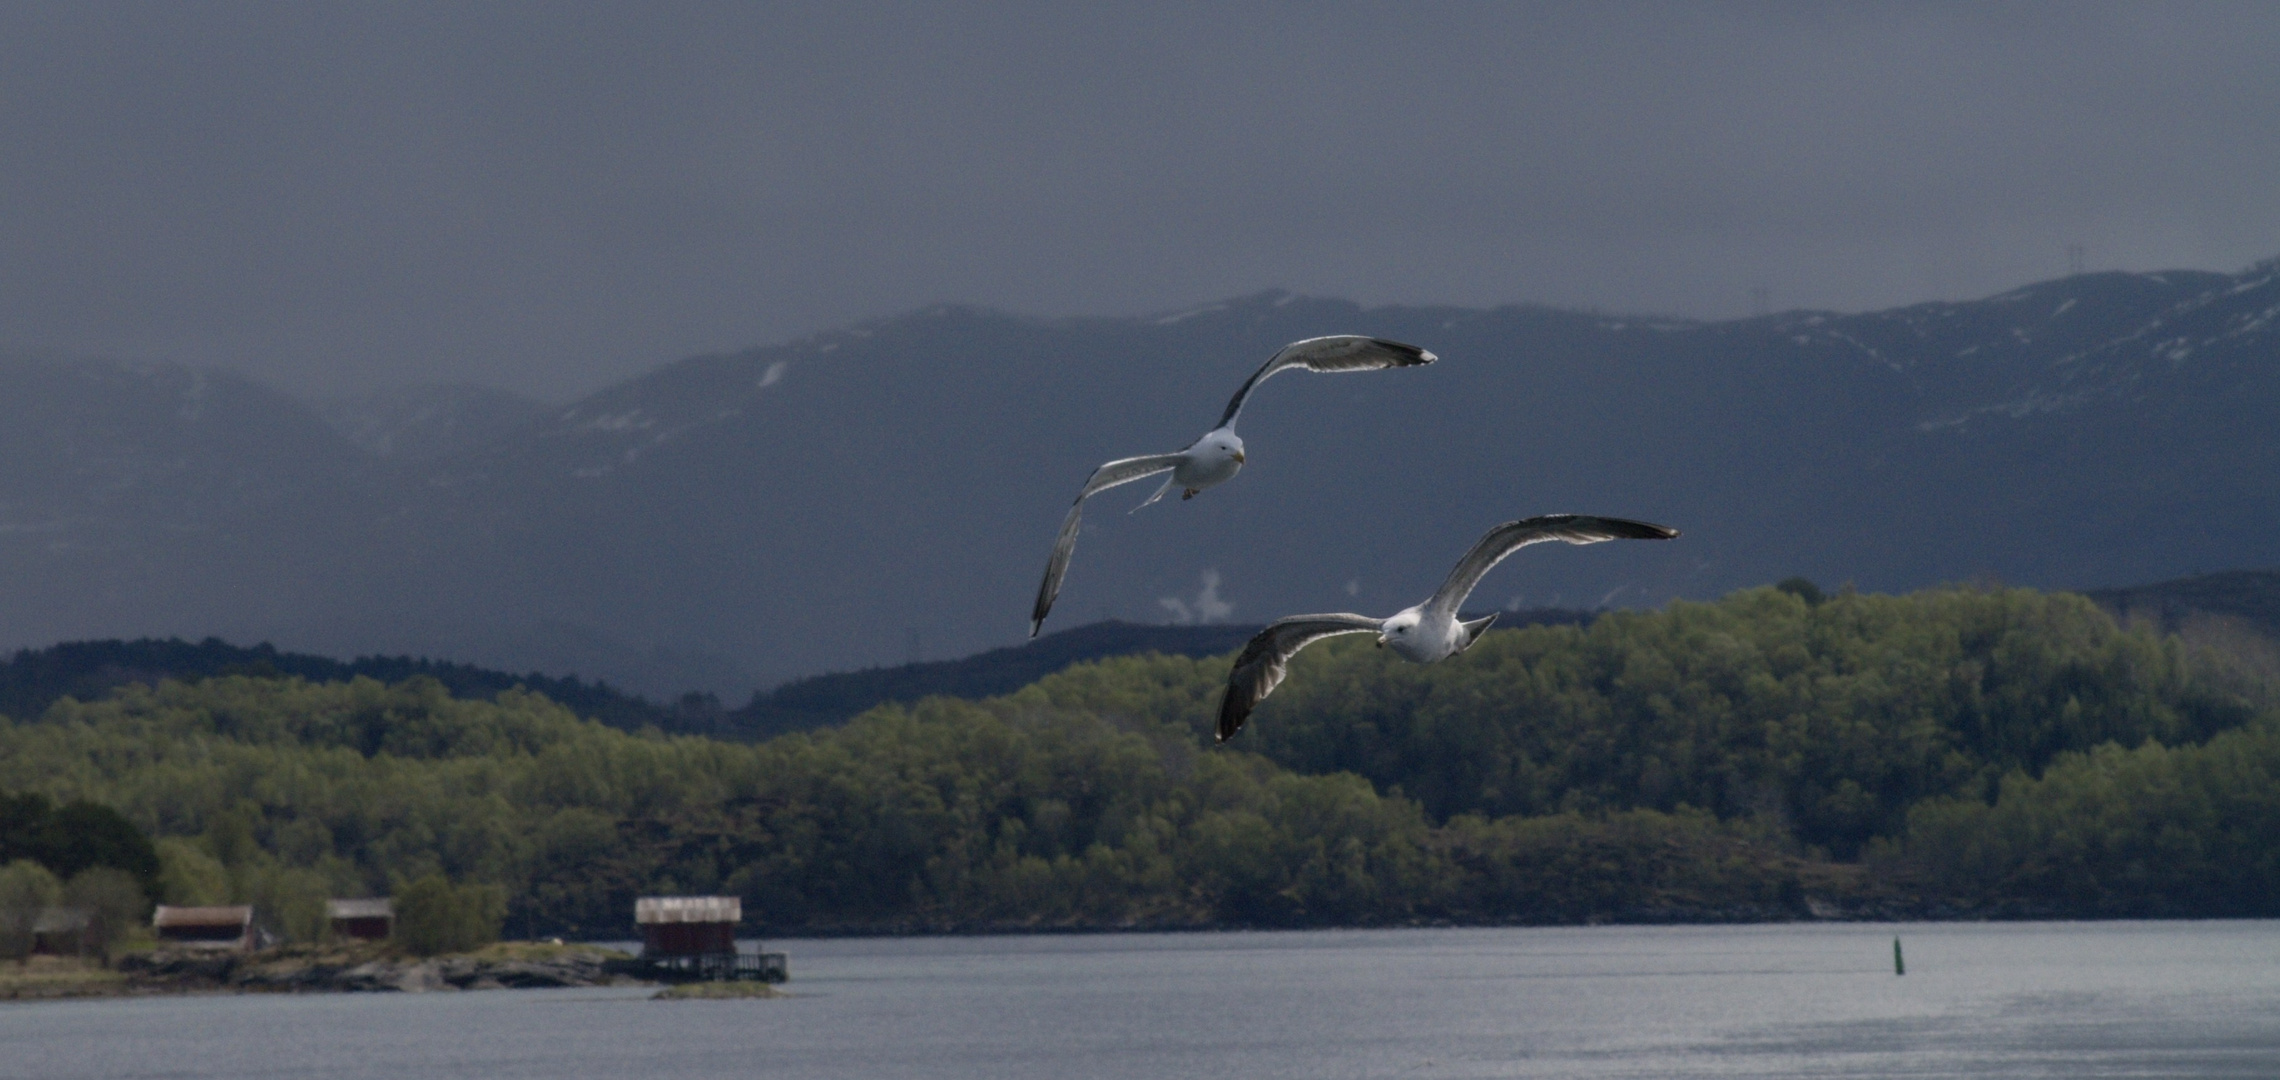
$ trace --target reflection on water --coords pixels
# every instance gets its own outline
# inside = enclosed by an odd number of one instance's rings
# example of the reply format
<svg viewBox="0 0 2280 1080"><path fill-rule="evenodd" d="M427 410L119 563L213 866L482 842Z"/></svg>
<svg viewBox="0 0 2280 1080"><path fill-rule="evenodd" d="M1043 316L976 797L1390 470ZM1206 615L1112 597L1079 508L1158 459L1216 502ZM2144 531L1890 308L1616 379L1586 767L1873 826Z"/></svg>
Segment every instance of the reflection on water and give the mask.
<svg viewBox="0 0 2280 1080"><path fill-rule="evenodd" d="M406 1077L685 1078L726 1076L899 1078L1424 1077L2280 1077L2280 922L2215 922L1509 929L776 941L792 958L795 999L770 1001L649 1002L643 990L503 991L417 995L174 998L29 1004L0 1008L0 1078ZM1892 974L1891 938L1906 940L1908 975Z"/></svg>

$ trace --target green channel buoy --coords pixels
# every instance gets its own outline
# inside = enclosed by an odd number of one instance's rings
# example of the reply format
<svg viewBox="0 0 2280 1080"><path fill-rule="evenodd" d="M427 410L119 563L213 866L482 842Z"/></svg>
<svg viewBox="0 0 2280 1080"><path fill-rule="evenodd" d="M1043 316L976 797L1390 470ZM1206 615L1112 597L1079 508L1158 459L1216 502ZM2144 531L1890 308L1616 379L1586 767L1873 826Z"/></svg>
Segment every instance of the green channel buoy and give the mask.
<svg viewBox="0 0 2280 1080"><path fill-rule="evenodd" d="M1896 936L1893 943L1893 956L1896 975L1905 975L1906 971L1900 939Z"/></svg>

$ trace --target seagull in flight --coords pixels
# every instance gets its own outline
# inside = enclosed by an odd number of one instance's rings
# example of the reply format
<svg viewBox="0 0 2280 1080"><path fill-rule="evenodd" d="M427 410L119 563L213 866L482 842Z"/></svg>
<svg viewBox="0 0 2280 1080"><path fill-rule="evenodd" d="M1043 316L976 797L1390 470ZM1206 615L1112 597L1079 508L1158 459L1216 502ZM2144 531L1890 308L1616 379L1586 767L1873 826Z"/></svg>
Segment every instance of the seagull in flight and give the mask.
<svg viewBox="0 0 2280 1080"><path fill-rule="evenodd" d="M1183 489L1183 500L1233 478L1245 462L1244 443L1234 432L1235 423L1250 394L1260 384L1281 371L1296 368L1317 372L1365 371L1430 364L1436 360L1435 354L1412 345L1360 335L1333 335L1300 340L1283 347L1245 381L1230 400L1217 426L1180 452L1118 459L1099 466L1085 483L1061 525L1033 607L1030 637L1035 638L1059 591L1073 553L1085 500L1096 493L1167 471L1172 475L1136 510L1156 502L1175 485Z"/></svg>
<svg viewBox="0 0 2280 1080"><path fill-rule="evenodd" d="M1216 740L1224 743L1240 730L1251 711L1285 679L1290 659L1312 642L1340 634L1377 633L1377 643L1416 663L1433 663L1466 651L1496 618L1496 614L1464 622L1456 617L1465 599L1492 568L1515 551L1532 544L1554 540L1579 545L1619 539L1671 539L1680 534L1669 527L1624 519L1561 514L1527 518L1494 526L1469 550L1431 598L1384 619L1346 613L1298 615L1279 619L1251 638L1233 665L1217 719Z"/></svg>

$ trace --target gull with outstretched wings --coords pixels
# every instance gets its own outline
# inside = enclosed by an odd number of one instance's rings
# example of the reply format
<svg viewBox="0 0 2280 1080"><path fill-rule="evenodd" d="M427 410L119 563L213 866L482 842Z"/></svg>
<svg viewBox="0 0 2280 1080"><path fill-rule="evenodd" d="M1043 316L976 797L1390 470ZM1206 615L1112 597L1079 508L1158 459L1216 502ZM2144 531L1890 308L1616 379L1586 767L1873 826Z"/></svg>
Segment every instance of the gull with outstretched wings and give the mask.
<svg viewBox="0 0 2280 1080"><path fill-rule="evenodd" d="M1549 541L1584 544L1620 539L1672 539L1679 533L1665 526L1623 519L1563 514L1534 517L1500 524L1487 532L1463 557L1431 598L1383 620L1349 613L1298 615L1278 620L1253 637L1235 660L1217 718L1217 741L1224 742L1240 730L1251 711L1285 679L1290 659L1307 645L1327 637L1357 633L1377 633L1377 643L1416 663L1432 663L1465 652L1496 618L1495 614L1465 622L1457 617L1462 604L1484 576L1509 554L1531 544Z"/></svg>
<svg viewBox="0 0 2280 1080"><path fill-rule="evenodd" d="M1246 461L1243 443L1233 429L1248 397L1257 386L1281 371L1297 368L1318 372L1364 371L1429 364L1437 358L1432 353L1412 345L1360 335L1335 335L1299 340L1278 351L1237 390L1216 427L1181 452L1118 459L1099 466L1086 481L1062 523L1033 606L1030 637L1035 638L1059 591L1073 553L1085 500L1105 490L1164 472L1172 474L1141 506L1153 504L1175 485L1183 489L1183 500L1234 477Z"/></svg>

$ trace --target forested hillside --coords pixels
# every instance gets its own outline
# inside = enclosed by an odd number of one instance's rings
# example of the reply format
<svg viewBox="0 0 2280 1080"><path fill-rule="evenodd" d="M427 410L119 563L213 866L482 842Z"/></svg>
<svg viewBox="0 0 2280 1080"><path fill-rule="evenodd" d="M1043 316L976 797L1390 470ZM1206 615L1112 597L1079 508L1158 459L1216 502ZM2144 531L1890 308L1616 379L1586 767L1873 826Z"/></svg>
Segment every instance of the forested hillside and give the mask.
<svg viewBox="0 0 2280 1080"><path fill-rule="evenodd" d="M886 702L914 703L928 696L979 698L1009 693L1080 661L1146 653L1199 658L1237 650L1260 628L1256 625L1148 625L1109 620L1044 635L1019 646L990 650L964 658L815 676L783 684L724 716L721 728L742 737L774 735L837 723ZM1569 609L1536 608L1500 612L1499 627L1588 624L1594 613Z"/></svg>
<svg viewBox="0 0 2280 1080"><path fill-rule="evenodd" d="M1166 626L1108 621L1051 633L1025 644L956 659L819 675L756 693L742 706L726 707L711 694L689 693L662 704L604 683L532 673L519 674L427 658L370 656L348 661L279 650L268 644L238 646L219 640L146 639L68 642L0 659L0 715L37 716L62 697L95 700L122 686L172 680L191 682L222 675L291 676L314 682L343 682L360 676L392 684L416 677L434 678L456 697L488 700L515 688L538 693L584 717L630 732L652 727L668 733L701 734L746 741L843 722L883 702L913 703L930 695L982 697L1008 693L1078 661L1143 652L1202 657L1238 648L1257 627L1217 625ZM1506 624L1581 623L1591 616L1583 612L1546 609L1506 614Z"/></svg>
<svg viewBox="0 0 2280 1080"><path fill-rule="evenodd" d="M507 886L512 934L622 935L636 893L728 890L766 932L1064 926L1320 925L1800 916L1811 909L1900 914L2280 914L2280 720L2269 669L2144 629L2123 629L2083 598L2018 590L1943 590L1896 597L1760 589L1651 614L1612 613L1587 626L1495 631L1466 656L1431 668L1399 664L1365 645L1312 648L1235 744L1213 747L1207 718L1228 659L1151 655L1080 664L1006 696L881 707L842 727L749 744L611 730L529 692L458 700L432 679L327 683L248 675L136 688L0 724L0 788L109 804L159 838L163 889L182 902L246 898L283 911L436 873Z"/></svg>
<svg viewBox="0 0 2280 1080"><path fill-rule="evenodd" d="M2195 743L2245 723L2254 709L2240 682L2196 673L2180 643L2124 632L2081 597L2017 591L1934 591L1903 597L1844 595L1819 604L1779 590L1761 588L1712 604L1675 603L1659 614L1610 614L1585 631L1534 628L1490 636L1457 664L1420 669L1350 638L1301 659L1287 688L1259 711L1256 750L1302 773L1352 771L1417 798L1436 819L1459 813L1516 814L1694 806L1728 819L1768 817L1796 840L1849 860L1872 838L1895 835L1910 805L1934 795L1990 796L2006 774L2039 772L2059 755L2104 744Z"/></svg>

